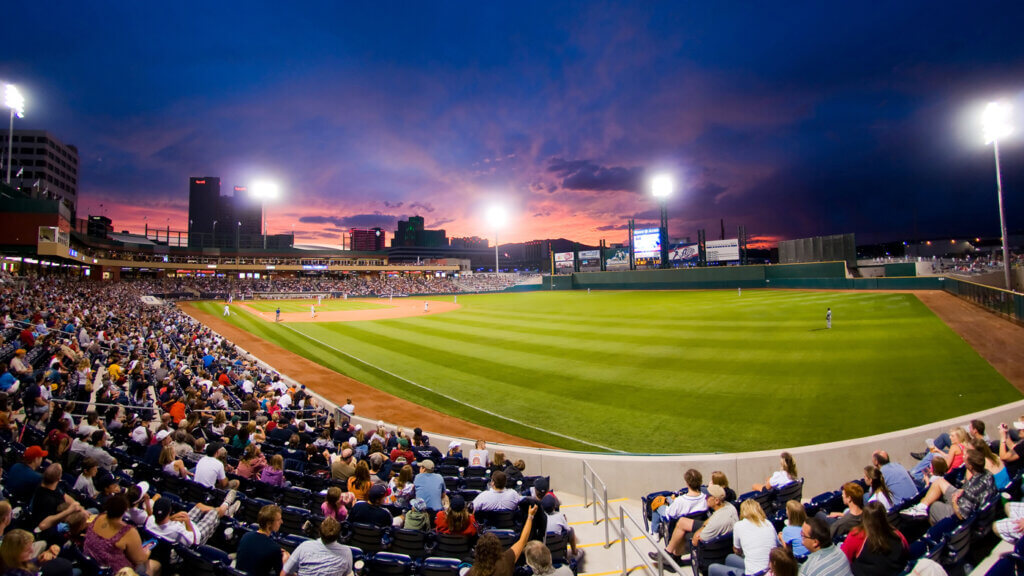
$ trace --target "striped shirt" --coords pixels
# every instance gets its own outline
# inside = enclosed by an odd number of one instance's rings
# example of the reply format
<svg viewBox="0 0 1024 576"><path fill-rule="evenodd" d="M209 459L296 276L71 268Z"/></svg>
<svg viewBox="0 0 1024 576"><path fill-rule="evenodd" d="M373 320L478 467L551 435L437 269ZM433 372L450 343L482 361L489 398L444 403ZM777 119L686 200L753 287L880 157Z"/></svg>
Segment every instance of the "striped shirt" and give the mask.
<svg viewBox="0 0 1024 576"><path fill-rule="evenodd" d="M346 576L352 573L353 567L352 553L349 547L336 542L324 545L321 540L311 540L302 543L294 551L285 564L283 571L287 574L295 574L299 576Z"/></svg>
<svg viewBox="0 0 1024 576"><path fill-rule="evenodd" d="M824 548L810 554L805 562L801 567L799 572L800 576L852 576L852 574L848 560L846 556L838 546L834 545Z"/></svg>

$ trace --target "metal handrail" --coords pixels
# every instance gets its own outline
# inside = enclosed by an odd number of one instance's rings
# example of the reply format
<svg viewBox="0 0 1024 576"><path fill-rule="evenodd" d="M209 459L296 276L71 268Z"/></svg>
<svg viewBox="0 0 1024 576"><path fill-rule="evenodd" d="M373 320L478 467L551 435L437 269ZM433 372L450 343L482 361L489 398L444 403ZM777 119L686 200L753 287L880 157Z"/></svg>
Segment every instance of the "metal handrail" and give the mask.
<svg viewBox="0 0 1024 576"><path fill-rule="evenodd" d="M604 548L609 548L612 544L610 536L608 506L607 488L604 482L587 462L583 460L583 488L584 508L590 507L593 504L600 504L603 511L603 520L605 531ZM597 525L599 522L597 506L593 506L593 524ZM597 492L597 484L599 483L601 487L601 494L599 498ZM589 496L593 495L593 503Z"/></svg>
<svg viewBox="0 0 1024 576"><path fill-rule="evenodd" d="M665 573L666 563L678 574L682 569L661 547L641 525L623 507L619 507L618 539L620 543L622 572L623 576L627 576L629 572L626 554L626 545L630 545L640 558L646 569L655 569L657 574L661 576ZM657 563L652 562L647 556L626 534L626 518L633 526L660 554L662 561Z"/></svg>

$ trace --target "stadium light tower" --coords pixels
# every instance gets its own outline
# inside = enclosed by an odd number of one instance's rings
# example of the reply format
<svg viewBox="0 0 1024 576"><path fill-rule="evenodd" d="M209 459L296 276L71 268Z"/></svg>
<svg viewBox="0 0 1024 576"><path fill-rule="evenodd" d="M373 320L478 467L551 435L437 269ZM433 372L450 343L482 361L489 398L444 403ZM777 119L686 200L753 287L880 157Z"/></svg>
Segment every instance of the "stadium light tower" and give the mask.
<svg viewBox="0 0 1024 576"><path fill-rule="evenodd" d="M507 218L506 208L496 205L489 208L487 214L487 219L490 225L494 228L495 234L495 274L499 273L499 254L498 231L506 224Z"/></svg>
<svg viewBox="0 0 1024 576"><path fill-rule="evenodd" d="M660 268L664 269L669 268L668 255L668 230L667 199L674 191L675 183L672 177L666 174L661 174L652 178L651 183L651 189L652 195L660 200L661 218L659 231L660 243Z"/></svg>
<svg viewBox="0 0 1024 576"><path fill-rule="evenodd" d="M271 182L262 181L254 183L250 188L251 197L261 200L261 211L263 215L263 247L265 251L267 247L267 226L266 203L268 199L276 199L279 195L279 189L277 184Z"/></svg>
<svg viewBox="0 0 1024 576"><path fill-rule="evenodd" d="M997 102L991 102L986 106L983 116L983 126L986 145L990 143L993 144L995 163L997 190L1003 253L1003 261L1005 285L1007 290L1012 290L1007 232L1005 221L999 152L999 141L1009 136L1012 132L1010 121L1010 106Z"/></svg>
<svg viewBox="0 0 1024 576"><path fill-rule="evenodd" d="M5 104L10 110L9 140L7 151L7 163L6 182L10 187L11 179L11 175L13 144L13 125L15 114L20 118L24 118L24 98L14 84L6 84L5 89Z"/></svg>

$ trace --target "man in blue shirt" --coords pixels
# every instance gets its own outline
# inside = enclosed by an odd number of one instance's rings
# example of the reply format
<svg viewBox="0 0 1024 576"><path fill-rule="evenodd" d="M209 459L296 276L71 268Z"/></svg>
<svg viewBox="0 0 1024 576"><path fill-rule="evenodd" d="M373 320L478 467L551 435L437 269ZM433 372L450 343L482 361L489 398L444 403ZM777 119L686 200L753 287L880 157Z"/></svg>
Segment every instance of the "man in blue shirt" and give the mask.
<svg viewBox="0 0 1024 576"><path fill-rule="evenodd" d="M42 474L37 471L48 452L37 446L30 446L25 450L22 462L14 464L5 477L5 487L14 499L21 501L27 501L41 484Z"/></svg>
<svg viewBox="0 0 1024 576"><path fill-rule="evenodd" d="M873 464L881 470L887 486L894 496L895 502L892 504L898 504L905 501L910 500L917 496L918 492L918 488L908 471L898 464L890 462L887 452L879 450L873 453Z"/></svg>
<svg viewBox="0 0 1024 576"><path fill-rule="evenodd" d="M16 393L18 389L18 382L16 377L8 368L8 364L2 364L3 368L3 372L0 376L0 391L11 393Z"/></svg>
<svg viewBox="0 0 1024 576"><path fill-rule="evenodd" d="M443 509L442 496L444 492L444 480L441 475L434 473L434 463L430 460L425 460L419 463L420 472L415 476L414 481L415 493L417 497L424 500L428 509L435 513Z"/></svg>

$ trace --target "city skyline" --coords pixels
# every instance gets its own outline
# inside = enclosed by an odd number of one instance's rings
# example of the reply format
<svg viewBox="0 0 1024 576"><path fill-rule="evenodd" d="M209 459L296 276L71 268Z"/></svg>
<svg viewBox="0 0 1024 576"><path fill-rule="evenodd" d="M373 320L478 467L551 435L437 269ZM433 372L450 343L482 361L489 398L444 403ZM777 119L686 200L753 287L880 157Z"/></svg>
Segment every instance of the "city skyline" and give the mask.
<svg viewBox="0 0 1024 576"><path fill-rule="evenodd" d="M225 191L268 178L280 184L283 200L268 204L269 233L297 232L297 242L339 244L343 229L380 226L392 234L398 221L417 214L452 237L494 237L483 214L495 202L508 206L511 222L500 234L501 243L563 237L592 244L624 241L627 219L656 226L659 208L647 187L649 176L665 171L677 177L677 193L669 198L670 236L695 238L698 227L717 239L721 218L730 237L743 224L755 242L853 231L861 242L944 236L998 236L993 151L984 144L976 115L987 100L1001 97L1024 118L1024 49L1015 38L1020 6L1005 1L971 12L954 3L909 3L883 8L796 3L780 8L739 4L523 3L494 5L398 3L380 6L315 3L285 12L271 4L123 6L115 10L69 3L46 6L17 1L0 80L17 83L26 97L26 113L14 129L45 129L80 152L79 216L106 213L117 229L188 228L188 178L219 175ZM1007 221L1011 234L1024 228L1024 149L1018 136L1001 145Z"/></svg>

